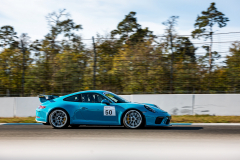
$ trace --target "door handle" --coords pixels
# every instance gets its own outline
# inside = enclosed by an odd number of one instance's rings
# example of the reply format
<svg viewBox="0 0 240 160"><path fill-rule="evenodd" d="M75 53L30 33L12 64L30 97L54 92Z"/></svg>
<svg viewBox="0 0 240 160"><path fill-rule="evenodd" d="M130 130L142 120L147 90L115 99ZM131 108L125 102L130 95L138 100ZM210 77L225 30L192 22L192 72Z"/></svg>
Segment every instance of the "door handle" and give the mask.
<svg viewBox="0 0 240 160"><path fill-rule="evenodd" d="M89 108L83 107L80 108L83 110L87 110Z"/></svg>

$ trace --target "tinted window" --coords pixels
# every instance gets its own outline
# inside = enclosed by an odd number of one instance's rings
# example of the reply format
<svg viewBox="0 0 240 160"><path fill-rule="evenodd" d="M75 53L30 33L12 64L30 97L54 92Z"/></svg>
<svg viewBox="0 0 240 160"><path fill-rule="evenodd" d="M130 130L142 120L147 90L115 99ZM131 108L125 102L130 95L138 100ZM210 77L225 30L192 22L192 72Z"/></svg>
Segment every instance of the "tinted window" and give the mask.
<svg viewBox="0 0 240 160"><path fill-rule="evenodd" d="M101 103L102 100L107 99L105 97L99 94L95 93L83 93L81 97L82 97L82 102L93 103Z"/></svg>
<svg viewBox="0 0 240 160"><path fill-rule="evenodd" d="M128 103L130 102L121 97L112 93L107 92L103 94L105 94L105 96L106 96L110 99L116 103Z"/></svg>
<svg viewBox="0 0 240 160"><path fill-rule="evenodd" d="M81 100L80 95L72 95L74 96L69 96L69 97L62 99L65 101L77 102L81 102Z"/></svg>

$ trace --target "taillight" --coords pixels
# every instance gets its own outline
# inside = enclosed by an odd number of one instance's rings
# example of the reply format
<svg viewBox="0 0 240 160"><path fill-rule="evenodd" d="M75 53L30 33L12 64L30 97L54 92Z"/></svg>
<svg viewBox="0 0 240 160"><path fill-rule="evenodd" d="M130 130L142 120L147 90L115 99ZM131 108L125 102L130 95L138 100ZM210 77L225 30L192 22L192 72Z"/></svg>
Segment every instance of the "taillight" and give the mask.
<svg viewBox="0 0 240 160"><path fill-rule="evenodd" d="M37 108L39 109L43 109L47 107L41 105Z"/></svg>

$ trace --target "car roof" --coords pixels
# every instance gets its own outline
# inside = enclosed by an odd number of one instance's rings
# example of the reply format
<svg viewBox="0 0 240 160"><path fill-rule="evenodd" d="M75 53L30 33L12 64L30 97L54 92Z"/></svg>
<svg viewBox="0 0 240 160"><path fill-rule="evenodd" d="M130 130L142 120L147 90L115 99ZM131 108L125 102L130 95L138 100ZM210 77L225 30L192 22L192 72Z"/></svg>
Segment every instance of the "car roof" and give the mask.
<svg viewBox="0 0 240 160"><path fill-rule="evenodd" d="M88 90L86 91L82 91L73 93L66 95L65 95L60 98L64 98L72 95L84 93L89 93L93 92L102 94L102 93L106 92L110 92L111 91L99 90Z"/></svg>
<svg viewBox="0 0 240 160"><path fill-rule="evenodd" d="M86 91L75 92L78 93L85 93L92 92L99 93L108 92L110 91L100 90L88 90Z"/></svg>

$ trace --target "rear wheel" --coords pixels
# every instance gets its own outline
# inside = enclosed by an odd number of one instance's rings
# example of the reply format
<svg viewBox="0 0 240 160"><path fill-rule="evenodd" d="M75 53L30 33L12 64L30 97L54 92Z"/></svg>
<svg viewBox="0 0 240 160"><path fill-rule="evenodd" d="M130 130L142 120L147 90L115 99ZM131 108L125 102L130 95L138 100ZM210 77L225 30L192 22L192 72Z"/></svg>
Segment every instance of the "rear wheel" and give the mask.
<svg viewBox="0 0 240 160"><path fill-rule="evenodd" d="M64 110L60 109L58 109L53 111L52 111L50 115L49 116L49 121L51 125L55 128L59 129L62 128L67 128L69 124L69 119L67 114Z"/></svg>
<svg viewBox="0 0 240 160"><path fill-rule="evenodd" d="M127 111L124 115L123 119L123 123L126 128L129 128L134 129L139 128L141 127L143 123L143 119L142 115L139 111L135 110L131 110Z"/></svg>

